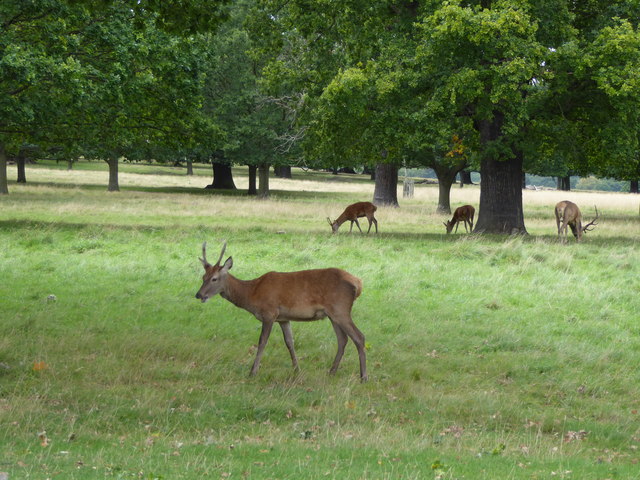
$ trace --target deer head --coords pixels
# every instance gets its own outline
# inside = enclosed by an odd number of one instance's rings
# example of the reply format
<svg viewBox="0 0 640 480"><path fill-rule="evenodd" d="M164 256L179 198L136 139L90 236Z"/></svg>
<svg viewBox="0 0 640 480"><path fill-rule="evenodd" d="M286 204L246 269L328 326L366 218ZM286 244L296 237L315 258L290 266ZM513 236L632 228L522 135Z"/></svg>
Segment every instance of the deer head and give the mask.
<svg viewBox="0 0 640 480"><path fill-rule="evenodd" d="M339 225L337 221L333 221L328 217L327 216L327 220L332 229L332 233L336 233L338 231Z"/></svg>
<svg viewBox="0 0 640 480"><path fill-rule="evenodd" d="M219 258L215 265L211 265L206 259L206 242L204 242L202 247L203 253L203 257L199 260L202 262L205 272L202 285L196 294L196 298L199 299L204 303L216 295L222 292L226 284L226 277L230 268L232 267L233 263L232 257L229 257L221 267L220 264L226 248L226 242L224 242Z"/></svg>

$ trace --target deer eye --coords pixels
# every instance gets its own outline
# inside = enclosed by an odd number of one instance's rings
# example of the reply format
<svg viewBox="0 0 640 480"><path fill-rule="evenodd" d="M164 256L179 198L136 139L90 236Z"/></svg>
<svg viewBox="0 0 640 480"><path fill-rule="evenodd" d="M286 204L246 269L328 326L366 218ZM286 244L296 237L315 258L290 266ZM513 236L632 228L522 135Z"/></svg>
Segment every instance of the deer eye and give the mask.
<svg viewBox="0 0 640 480"><path fill-rule="evenodd" d="M211 278L211 282L215 282L218 281L218 277L216 276L215 276Z"/></svg>

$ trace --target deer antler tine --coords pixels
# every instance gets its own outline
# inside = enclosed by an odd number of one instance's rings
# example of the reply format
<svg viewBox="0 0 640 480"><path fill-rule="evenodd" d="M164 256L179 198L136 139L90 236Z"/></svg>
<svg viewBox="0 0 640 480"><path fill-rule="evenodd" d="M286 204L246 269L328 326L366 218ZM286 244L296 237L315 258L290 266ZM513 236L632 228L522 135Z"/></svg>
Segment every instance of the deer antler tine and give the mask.
<svg viewBox="0 0 640 480"><path fill-rule="evenodd" d="M202 258L200 258L200 260L205 266L209 265L208 261L206 259L206 242L207 241L203 242L202 251Z"/></svg>
<svg viewBox="0 0 640 480"><path fill-rule="evenodd" d="M223 243L222 251L221 252L218 260L216 264L217 265L219 265L222 258L226 249L227 244L226 239Z"/></svg>

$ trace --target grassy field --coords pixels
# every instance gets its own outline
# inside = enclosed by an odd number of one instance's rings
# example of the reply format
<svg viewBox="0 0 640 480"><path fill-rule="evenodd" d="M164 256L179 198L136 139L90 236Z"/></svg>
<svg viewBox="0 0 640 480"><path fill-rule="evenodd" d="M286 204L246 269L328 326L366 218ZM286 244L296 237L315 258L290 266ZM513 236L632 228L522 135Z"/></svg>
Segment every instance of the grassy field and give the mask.
<svg viewBox="0 0 640 480"><path fill-rule="evenodd" d="M26 185L10 184L10 196L0 197L0 472L13 479L303 479L638 479L640 470L640 240L639 197L627 194L539 191L524 191L525 219L530 236L513 238L444 233L444 216L435 214L437 186L417 184L415 198L401 201L401 208L378 209L379 235L332 234L325 217L337 217L347 203L372 199L373 184L365 178L296 171L294 180L271 179L272 199L261 202L238 193L203 192L211 170L199 167L191 178L180 168L121 165L121 193L106 193L107 171L101 163L81 163L73 171L47 163L28 168ZM344 268L363 280L364 291L354 305L353 320L366 336L369 383L359 383L356 350L351 342L336 376L327 376L337 344L328 321L293 324L301 371L294 372L279 329L274 330L256 377L248 377L260 330L258 320L219 297L203 305L193 298L201 282L200 246L206 239L213 261L224 239L234 260L233 275L245 280L272 270L288 271L329 266ZM561 199L575 200L590 219L597 204L602 219L582 244L558 244L552 206ZM478 187L453 188L451 204L478 203ZM246 170L234 170L237 187L246 189Z"/></svg>

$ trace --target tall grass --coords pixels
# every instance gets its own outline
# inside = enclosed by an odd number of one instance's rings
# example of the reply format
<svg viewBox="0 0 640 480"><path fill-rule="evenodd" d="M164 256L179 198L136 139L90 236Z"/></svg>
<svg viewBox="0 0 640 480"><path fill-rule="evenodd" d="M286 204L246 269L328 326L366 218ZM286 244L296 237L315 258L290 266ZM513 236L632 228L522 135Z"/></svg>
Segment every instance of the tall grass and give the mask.
<svg viewBox="0 0 640 480"><path fill-rule="evenodd" d="M331 234L325 218L337 216L349 201L371 199L373 185L367 181L345 182L326 174L299 173L300 180L272 180L273 199L265 201L199 190L208 180L208 169L191 178L162 171L150 175L124 165L120 194L104 192L104 171L41 168L28 170L30 185L10 185L11 194L0 201L0 470L13 478L267 478L424 479L638 478L640 326L638 322L640 283L638 198L622 194L523 192L529 236L513 238L469 235L444 235L443 216L434 214L438 188L418 184L414 199L401 200L401 209L379 208L380 235ZM248 378L261 325L250 315L218 297L203 306L194 297L203 271L197 259L204 239L212 253L224 238L234 259L233 274L247 280L270 270L286 271L329 266L343 267L364 280L364 292L354 305L353 319L366 336L370 382L359 383L356 351L351 342L337 375L326 375L335 353L335 337L327 322L296 323L293 327L301 371L294 373L281 337L273 333L257 377ZM557 243L552 205L565 197L577 202L588 217L595 203L603 218L581 245ZM451 204L478 203L477 187L453 188Z"/></svg>

